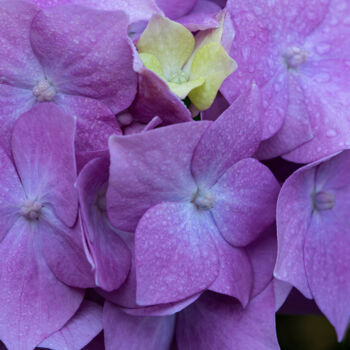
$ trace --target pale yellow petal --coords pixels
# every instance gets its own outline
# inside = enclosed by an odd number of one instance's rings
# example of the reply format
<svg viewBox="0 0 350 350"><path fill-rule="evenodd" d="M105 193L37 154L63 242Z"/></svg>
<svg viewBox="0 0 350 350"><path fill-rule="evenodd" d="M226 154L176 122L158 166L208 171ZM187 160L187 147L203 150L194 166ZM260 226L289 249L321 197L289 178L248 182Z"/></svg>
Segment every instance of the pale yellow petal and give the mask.
<svg viewBox="0 0 350 350"><path fill-rule="evenodd" d="M154 55L147 53L140 53L139 55L145 67L152 71L159 76L164 79L164 75L163 72L162 67L158 59Z"/></svg>
<svg viewBox="0 0 350 350"><path fill-rule="evenodd" d="M160 15L153 15L141 37L137 43L137 47L140 53L148 53L154 55L159 61L162 67L163 72L167 80L174 74L182 69L182 68L191 55L194 48L194 38L191 32L179 23L170 20Z"/></svg>
<svg viewBox="0 0 350 350"><path fill-rule="evenodd" d="M236 69L236 62L231 58L220 44L213 42L209 42L198 49L193 59L190 75L190 79L197 79L201 77L205 79L204 84L196 88L189 93L189 97L192 103L200 110L204 110L209 108L213 102L220 87L225 78L229 75Z"/></svg>
<svg viewBox="0 0 350 350"><path fill-rule="evenodd" d="M200 77L200 78L193 80L188 81L180 84L168 82L167 83L172 92L178 96L179 98L183 99L194 89L202 85L205 81L204 79Z"/></svg>

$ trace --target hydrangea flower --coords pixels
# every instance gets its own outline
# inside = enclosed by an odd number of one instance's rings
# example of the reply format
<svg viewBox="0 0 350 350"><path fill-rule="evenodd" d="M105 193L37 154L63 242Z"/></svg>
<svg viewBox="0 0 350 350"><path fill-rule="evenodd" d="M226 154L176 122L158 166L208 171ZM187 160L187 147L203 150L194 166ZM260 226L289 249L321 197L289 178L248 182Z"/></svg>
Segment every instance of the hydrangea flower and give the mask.
<svg viewBox="0 0 350 350"><path fill-rule="evenodd" d="M181 311L174 309L172 314L154 314L155 308L139 308L142 312L137 313L134 309L121 308L109 302L105 302L103 316L106 349L137 349L141 348L150 350L169 349L174 336L179 349L200 349L204 348L217 349L232 349L233 345L238 349L256 348L269 350L278 349L274 323L275 300L272 274L276 253L276 241L275 230L269 229L256 241L248 247L247 251L251 260L254 273L254 285L251 291L251 302L244 308L234 299L211 292L206 292L197 300ZM133 289L129 284L129 293L135 297Z"/></svg>
<svg viewBox="0 0 350 350"><path fill-rule="evenodd" d="M301 168L288 178L284 184L278 199L277 211L278 247L278 257L275 270L275 277L291 284L300 290L306 298L314 298L318 306L334 326L340 340L344 336L350 317L350 306L349 302L350 286L350 238L349 234L350 220L349 214L350 206L349 198L350 184L348 173L350 165L350 154L347 150L337 155L326 158Z"/></svg>
<svg viewBox="0 0 350 350"><path fill-rule="evenodd" d="M247 97L240 99L215 122L195 122L178 124L135 135L110 138L111 162L109 184L107 192L107 209L110 220L115 227L126 232L135 232L135 250L137 289L137 304L146 305L173 302L189 297L211 286L212 290L237 297L244 302L244 296L237 294L235 280L246 284L248 290L251 277L249 263L244 251L233 246L245 246L256 239L263 229L274 220L275 201L280 186L266 167L249 157L254 153L260 142L259 93L254 87Z"/></svg>
<svg viewBox="0 0 350 350"><path fill-rule="evenodd" d="M77 219L78 199L74 185L76 174L74 152L74 119L64 113L53 103L43 103L24 114L17 121L13 131L12 144L13 164L4 151L0 150L1 173L0 188L1 237L0 250L3 257L0 264L0 302L1 308L0 337L9 348L32 349L48 336L62 327L75 313L83 298L82 289L71 288L67 284L83 288L94 285L90 273L90 268L83 252L81 233L75 224Z"/></svg>
<svg viewBox="0 0 350 350"><path fill-rule="evenodd" d="M224 79L234 71L235 67L235 63L227 54L220 42L212 40L197 42L197 47L193 35L183 26L176 22L170 20L158 15L154 15L143 33L137 43L137 47L141 58L146 67L154 72L166 82L173 93L183 99L188 95L191 101L197 109L204 110L210 107Z"/></svg>
<svg viewBox="0 0 350 350"><path fill-rule="evenodd" d="M319 1L315 0L290 2L279 0L275 1L253 0L228 0L227 9L233 19L236 35L231 52L240 67L224 84L221 90L230 103L248 89L253 81L261 88L264 112L263 142L257 155L262 158L271 158L282 154L288 160L304 163L314 161L341 149L350 142L349 136L350 72L349 58L350 52L349 40L350 36L350 3L345 0L329 0Z"/></svg>
<svg viewBox="0 0 350 350"><path fill-rule="evenodd" d="M0 132L1 146L8 150L13 126L19 115L37 104L44 102L55 102L70 114L77 117L76 147L78 153L99 151L106 149L108 136L113 133L121 133L113 113L117 113L130 105L136 93L136 75L132 67L132 52L127 35L128 18L124 13L116 11L105 12L74 5L58 6L44 11L25 1L0 1L1 42L0 49L0 114L1 128Z"/></svg>

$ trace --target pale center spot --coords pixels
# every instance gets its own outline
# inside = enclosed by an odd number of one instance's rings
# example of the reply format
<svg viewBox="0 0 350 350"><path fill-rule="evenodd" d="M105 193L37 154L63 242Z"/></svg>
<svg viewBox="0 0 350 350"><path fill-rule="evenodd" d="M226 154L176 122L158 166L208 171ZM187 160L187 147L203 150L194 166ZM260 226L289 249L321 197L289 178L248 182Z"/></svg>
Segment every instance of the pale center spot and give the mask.
<svg viewBox="0 0 350 350"><path fill-rule="evenodd" d="M306 61L307 57L307 53L298 47L296 46L291 46L293 47L289 47L284 53L283 56L288 68L296 68L298 67Z"/></svg>
<svg viewBox="0 0 350 350"><path fill-rule="evenodd" d="M41 203L36 200L28 200L30 199L26 200L20 210L20 214L25 218L30 221L38 220L40 216L42 207Z"/></svg>
<svg viewBox="0 0 350 350"><path fill-rule="evenodd" d="M333 208L335 204L335 196L332 192L321 191L316 193L313 196L313 204L315 209L320 211L324 210L328 210Z"/></svg>
<svg viewBox="0 0 350 350"><path fill-rule="evenodd" d="M189 78L188 74L185 72L181 70L172 74L168 80L169 82L174 83L181 84L187 82L188 82Z"/></svg>
<svg viewBox="0 0 350 350"><path fill-rule="evenodd" d="M198 188L197 191L192 200L192 202L198 209L205 210L209 210L213 208L215 203L215 195L207 191L204 191Z"/></svg>
<svg viewBox="0 0 350 350"><path fill-rule="evenodd" d="M32 91L34 96L36 97L39 102L49 102L53 100L56 95L56 91L53 85L51 85L49 81L45 79L39 81L37 85L34 87Z"/></svg>

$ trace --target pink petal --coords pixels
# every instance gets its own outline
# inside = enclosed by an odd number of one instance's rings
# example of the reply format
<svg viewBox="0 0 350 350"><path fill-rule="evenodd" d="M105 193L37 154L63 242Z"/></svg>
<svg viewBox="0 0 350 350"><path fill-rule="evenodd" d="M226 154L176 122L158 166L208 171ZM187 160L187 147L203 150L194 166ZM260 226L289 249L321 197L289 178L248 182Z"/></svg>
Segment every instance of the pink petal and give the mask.
<svg viewBox="0 0 350 350"><path fill-rule="evenodd" d="M255 152L261 140L260 108L260 95L258 87L254 86L247 95L243 95L228 108L204 133L197 146L194 153L192 163L192 172L198 184L204 184L211 187L223 174L228 169L236 162L244 158L252 156Z"/></svg>
<svg viewBox="0 0 350 350"><path fill-rule="evenodd" d="M162 119L164 125L172 124L181 122L192 121L191 114L183 102L172 92L170 90L167 84L159 77L155 73L143 67L138 70L139 75L138 82L138 92L130 110L135 120L140 122L147 123L155 116L157 116Z"/></svg>
<svg viewBox="0 0 350 350"><path fill-rule="evenodd" d="M211 210L214 220L222 236L231 244L237 246L244 246L254 241L264 229L271 225L275 219L276 202L280 187L277 181L269 169L254 159L250 158L240 161L230 168L218 181L211 190L216 197L214 206Z"/></svg>
<svg viewBox="0 0 350 350"><path fill-rule="evenodd" d="M114 290L120 287L127 277L129 272L131 256L127 247L108 221L103 203L99 203L105 196L106 187L108 180L109 163L108 158L96 158L88 163L81 172L77 181L77 186L79 194L82 215L84 226L84 231L93 259L95 271L94 272L96 285L108 291Z"/></svg>
<svg viewBox="0 0 350 350"><path fill-rule="evenodd" d="M107 196L107 209L109 218L114 226L121 230L128 232L134 232L138 221L147 209L160 202L167 201L190 200L196 191L196 187L191 173L190 164L193 151L205 129L209 126L209 122L192 122L179 124L153 130L139 134L124 136L114 136L110 138L110 150L111 158L110 175Z"/></svg>
<svg viewBox="0 0 350 350"><path fill-rule="evenodd" d="M198 212L192 203L170 203L164 202L153 207L146 212L138 224L135 235L135 256L137 287L137 303L141 305L148 305L178 301L191 296L204 290L215 280L219 272L219 259L213 236L219 234L211 218L205 213Z"/></svg>
<svg viewBox="0 0 350 350"><path fill-rule="evenodd" d="M90 8L72 5L60 6L42 11L36 16L32 24L31 41L34 51L45 69L47 75L59 92L66 94L83 96L99 100L108 105L115 114L128 107L131 103L136 93L136 75L132 67L132 51L127 34L128 17L121 11L98 11Z"/></svg>
<svg viewBox="0 0 350 350"><path fill-rule="evenodd" d="M40 347L48 348L54 350L65 350L80 349L89 343L102 329L102 307L95 303L88 301L84 301L78 310L70 320L59 330L44 340L40 345Z"/></svg>
<svg viewBox="0 0 350 350"><path fill-rule="evenodd" d="M78 206L77 193L74 187L76 176L74 153L74 140L75 126L74 119L70 116L66 114L54 104L50 103L41 103L22 115L16 123L12 137L12 149L17 169L27 196L31 199L39 198L43 204L47 204L52 205L55 213L63 222L69 226L73 225L76 219Z"/></svg>
<svg viewBox="0 0 350 350"><path fill-rule="evenodd" d="M185 15L191 11L194 7L196 4L198 0L156 0L157 5L164 11L165 15L171 19L176 19Z"/></svg>
<svg viewBox="0 0 350 350"><path fill-rule="evenodd" d="M44 78L44 73L40 64L34 54L29 40L31 23L39 10L37 7L24 1L12 0L14 1L2 1L0 5L0 30L1 34L0 57L0 84L8 84L17 87L30 89L42 78Z"/></svg>
<svg viewBox="0 0 350 350"><path fill-rule="evenodd" d="M83 298L83 292L69 287L57 280L42 257L42 249L39 237L41 236L41 223L30 223L21 217L8 233L5 239L1 241L0 248L1 255L8 257L0 263L0 303L2 316L0 320L0 337L10 349L32 349L48 336L61 328L73 315L78 308Z"/></svg>

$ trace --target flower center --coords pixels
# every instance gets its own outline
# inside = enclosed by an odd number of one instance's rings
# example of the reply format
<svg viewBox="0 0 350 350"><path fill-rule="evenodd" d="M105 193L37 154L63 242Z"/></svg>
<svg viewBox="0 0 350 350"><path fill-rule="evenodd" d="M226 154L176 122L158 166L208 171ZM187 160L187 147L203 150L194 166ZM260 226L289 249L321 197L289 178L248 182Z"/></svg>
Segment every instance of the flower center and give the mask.
<svg viewBox="0 0 350 350"><path fill-rule="evenodd" d="M285 52L283 56L288 68L296 68L305 62L307 58L307 53L296 46L293 46L288 48Z"/></svg>
<svg viewBox="0 0 350 350"><path fill-rule="evenodd" d="M38 220L40 216L41 212L42 206L38 201L34 200L26 200L20 210L20 214L28 220L31 221Z"/></svg>
<svg viewBox="0 0 350 350"><path fill-rule="evenodd" d="M52 86L48 80L44 79L44 80L39 81L37 85L34 87L32 91L34 96L36 97L39 102L48 102L53 100L56 95L56 91L54 87Z"/></svg>
<svg viewBox="0 0 350 350"><path fill-rule="evenodd" d="M198 187L197 191L192 200L192 202L198 209L205 210L209 210L213 208L215 203L215 195L211 194L210 192L201 190Z"/></svg>
<svg viewBox="0 0 350 350"><path fill-rule="evenodd" d="M316 192L313 196L313 200L314 208L319 211L328 210L333 208L335 204L335 195L332 193L324 191Z"/></svg>
<svg viewBox="0 0 350 350"><path fill-rule="evenodd" d="M181 70L172 74L168 80L169 82L174 83L181 84L187 82L189 79L189 77L187 73Z"/></svg>

